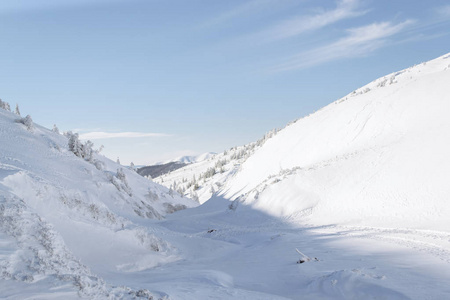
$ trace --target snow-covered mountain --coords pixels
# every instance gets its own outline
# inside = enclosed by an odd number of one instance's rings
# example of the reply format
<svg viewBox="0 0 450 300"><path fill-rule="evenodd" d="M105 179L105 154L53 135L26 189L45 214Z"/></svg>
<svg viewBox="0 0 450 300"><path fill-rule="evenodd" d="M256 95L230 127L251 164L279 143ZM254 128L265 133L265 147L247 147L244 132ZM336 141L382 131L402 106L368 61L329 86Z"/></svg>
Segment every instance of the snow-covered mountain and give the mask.
<svg viewBox="0 0 450 300"><path fill-rule="evenodd" d="M182 267L170 269L179 271L183 268L215 270L210 276L219 298L226 299L224 293L250 299L383 299L450 299L448 284L450 277L450 186L448 182L450 175L450 119L447 115L450 110L450 53L439 58L378 79L329 105L317 112L299 120L255 143L231 149L208 160L190 165L160 177L156 181L205 203L199 207L183 211L169 218L164 226L173 230L186 232L190 237L183 245L195 253ZM202 300L210 285L200 285L196 297ZM295 267L292 262L296 252L298 256L300 264ZM185 282L186 274L172 280Z"/></svg>
<svg viewBox="0 0 450 300"><path fill-rule="evenodd" d="M257 142L233 148L154 179L167 187L162 187L96 154L88 161L72 154L76 150L86 153L86 147L72 145L67 138L36 125L33 130L29 118L16 122L19 117L0 108L0 297L8 299L67 299L81 297L92 299L146 298L151 299L343 299L450 299L450 201L450 164L447 156L450 150L450 53L439 58L381 78L279 131L270 132ZM199 201L202 205L180 196L178 192Z"/></svg>
<svg viewBox="0 0 450 300"><path fill-rule="evenodd" d="M213 157L217 154L213 152L207 152L202 154L190 156L183 156L175 158L165 162L163 163L177 162L187 164L204 161Z"/></svg>
<svg viewBox="0 0 450 300"><path fill-rule="evenodd" d="M280 296L292 299L449 299L450 261L450 161L448 157L450 148L450 53L434 60L380 78L256 143L231 149L203 162L194 163L158 178L158 182L199 200L203 205L197 208L180 212L178 219L170 218L166 227L181 228L196 238L195 242L203 246L195 247L205 258L196 263L208 262L207 268L221 271L215 278L221 287L236 292L237 286L266 294L247 296L253 299L276 299ZM294 268L290 263L295 248L299 249L300 262L313 262ZM223 253L219 257L209 256L202 247ZM205 239L220 243L216 246L206 243Z"/></svg>
<svg viewBox="0 0 450 300"><path fill-rule="evenodd" d="M66 299L81 296L92 299L115 298L147 298L153 295L149 291L131 288L124 282L117 284L103 280L102 275L136 271L179 260L175 247L152 233L150 223L155 219L161 219L168 213L188 207L197 206L194 202L171 192L166 188L149 181L130 170L126 169L100 155L94 153L91 162L77 156L68 149L68 138L35 124L28 117L28 127L18 121L21 117L0 108L0 298L23 299L30 297L34 299Z"/></svg>
<svg viewBox="0 0 450 300"><path fill-rule="evenodd" d="M223 193L227 198L236 199L273 215L295 217L300 221L317 225L332 224L344 224L450 230L450 186L448 182L450 175L450 117L450 54L439 58L378 79L313 114L290 125L269 141L243 164L239 172L224 186Z"/></svg>
<svg viewBox="0 0 450 300"><path fill-rule="evenodd" d="M450 206L448 202L450 186L447 182L450 177L450 161L446 158L450 150L450 64L450 54L439 58L378 79L316 112L289 125L254 151L245 155L245 162L229 164L227 153L218 154L214 160L191 165L166 175L159 182L168 186L196 177L198 193L202 202L212 195L208 191L213 190L228 199L242 202L272 215L295 218L299 221L318 225L329 224L345 224L383 226L401 226L445 230L450 229ZM234 170L224 175L219 173L216 165L219 160L225 160L225 171ZM209 169L213 167L218 174L202 180Z"/></svg>
<svg viewBox="0 0 450 300"><path fill-rule="evenodd" d="M211 155L203 156L195 161L186 166L167 173L154 179L154 181L170 188L176 191L180 194L191 198L201 203L205 202L213 196L216 192L220 191L227 180L233 176L239 169L242 163L266 142L265 141L277 134L277 129L265 134L262 138L257 141L244 146L234 147L222 153Z"/></svg>

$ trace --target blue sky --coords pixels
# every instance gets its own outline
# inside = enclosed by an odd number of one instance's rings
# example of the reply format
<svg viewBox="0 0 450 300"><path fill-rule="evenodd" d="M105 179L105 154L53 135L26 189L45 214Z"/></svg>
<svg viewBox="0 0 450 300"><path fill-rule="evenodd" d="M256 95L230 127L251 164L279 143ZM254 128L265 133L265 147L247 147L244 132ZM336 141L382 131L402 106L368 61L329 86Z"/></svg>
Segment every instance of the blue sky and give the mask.
<svg viewBox="0 0 450 300"><path fill-rule="evenodd" d="M289 122L312 112L376 78L450 52L450 5L449 1L371 0L341 0L337 1L305 0L215 0L126 0L18 0L0 2L0 97L14 106L18 102L23 115L30 114L34 121L50 128L55 124L62 130L72 130L93 141L96 146L105 145L103 153L114 160L119 156L122 163L147 164L180 156L220 151L256 140L272 129L283 127Z"/></svg>

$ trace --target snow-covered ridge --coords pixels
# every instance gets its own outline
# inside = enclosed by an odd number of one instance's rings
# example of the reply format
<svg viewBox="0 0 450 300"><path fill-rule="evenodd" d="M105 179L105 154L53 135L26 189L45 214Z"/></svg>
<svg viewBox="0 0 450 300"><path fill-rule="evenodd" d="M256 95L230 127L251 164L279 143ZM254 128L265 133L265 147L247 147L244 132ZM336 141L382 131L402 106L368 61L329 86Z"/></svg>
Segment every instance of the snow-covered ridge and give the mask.
<svg viewBox="0 0 450 300"><path fill-rule="evenodd" d="M90 298L147 298L153 295L149 291L118 287L104 281L100 274L115 272L134 272L177 260L177 250L167 242L156 236L144 224L150 219L161 219L168 213L197 205L190 200L169 192L167 188L158 185L94 152L92 163L74 155L69 149L66 137L33 123L30 117L28 124L22 117L0 108L0 242L3 248L0 258L0 279L5 287L17 286L12 297L21 298L20 291L44 298L54 297L71 298L85 297ZM50 291L56 286L60 287L60 293ZM0 294L4 295L8 292L0 288Z"/></svg>
<svg viewBox="0 0 450 300"><path fill-rule="evenodd" d="M243 146L235 147L218 154L207 153L202 155L193 162L183 167L153 179L157 182L175 191L179 194L189 197L201 203L203 203L209 199L217 192L220 191L225 182L237 172L244 161L249 157L269 139L277 134L278 130L274 129L263 136L260 140Z"/></svg>
<svg viewBox="0 0 450 300"><path fill-rule="evenodd" d="M291 123L271 138L249 151L238 160L230 159L229 155L249 146L237 147L208 160L190 165L158 178L159 182L203 203L216 193L232 200L238 199L268 213L287 217L302 216L301 220L320 224L332 222L379 225L424 226L435 229L450 228L443 212L450 212L450 208L445 201L450 192L444 178L450 178L448 161L446 156L449 151L450 122L447 113L450 109L450 84L450 53L438 58L377 79L323 108L315 113Z"/></svg>
<svg viewBox="0 0 450 300"><path fill-rule="evenodd" d="M328 224L332 223L380 226L395 226L447 230L450 226L447 216L450 215L450 206L446 200L450 194L450 186L445 182L450 176L450 162L447 158L450 148L450 119L448 115L450 108L450 54L436 59L378 79L313 114L299 120L282 130L248 158L236 175L227 182L222 191L223 196L232 199L238 199L254 207L278 216L295 217L300 221L316 224Z"/></svg>
<svg viewBox="0 0 450 300"><path fill-rule="evenodd" d="M215 156L218 153L211 152L207 152L202 154L190 156L183 156L163 162L156 164L165 164L173 162L178 162L186 164L194 163L203 161L211 158Z"/></svg>

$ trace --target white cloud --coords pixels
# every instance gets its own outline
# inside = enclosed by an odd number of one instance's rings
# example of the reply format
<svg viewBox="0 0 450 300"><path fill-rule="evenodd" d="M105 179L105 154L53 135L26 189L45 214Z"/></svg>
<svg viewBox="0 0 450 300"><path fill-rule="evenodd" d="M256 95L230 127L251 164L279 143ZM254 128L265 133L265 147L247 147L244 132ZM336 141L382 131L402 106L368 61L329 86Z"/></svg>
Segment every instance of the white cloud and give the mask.
<svg viewBox="0 0 450 300"><path fill-rule="evenodd" d="M301 16L288 20L282 22L255 35L255 38L264 41L271 41L293 37L309 31L317 30L342 20L360 16L368 12L365 10L360 10L361 2L360 0L341 0L338 1L335 9L318 13L313 15Z"/></svg>
<svg viewBox="0 0 450 300"><path fill-rule="evenodd" d="M450 17L450 5L444 5L446 6L442 6L436 9L437 14L444 17Z"/></svg>
<svg viewBox="0 0 450 300"><path fill-rule="evenodd" d="M302 69L308 67L343 58L353 57L366 55L388 44L388 38L401 32L410 25L414 23L411 19L398 24L393 24L390 22L375 23L361 27L351 29L347 30L348 34L346 37L342 38L337 41L327 45L301 53L293 57L283 64L276 67L273 71L284 71L296 69Z"/></svg>
<svg viewBox="0 0 450 300"><path fill-rule="evenodd" d="M131 132L116 132L118 133L103 132L97 131L99 132L91 132L80 134L80 139L87 140L107 139L120 138L133 138L154 137L162 137L169 136L171 135L160 133L153 133Z"/></svg>

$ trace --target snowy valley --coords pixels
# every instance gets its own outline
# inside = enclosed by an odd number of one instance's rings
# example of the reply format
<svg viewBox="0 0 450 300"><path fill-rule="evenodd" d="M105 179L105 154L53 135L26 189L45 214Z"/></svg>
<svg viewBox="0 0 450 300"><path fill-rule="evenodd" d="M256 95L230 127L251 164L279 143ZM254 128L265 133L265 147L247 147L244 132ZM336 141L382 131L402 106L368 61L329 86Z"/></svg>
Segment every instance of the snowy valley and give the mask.
<svg viewBox="0 0 450 300"><path fill-rule="evenodd" d="M370 299L450 299L450 170L450 117L450 53L436 59L378 79L308 116L267 134L260 141L196 159L182 160L188 165L150 180L94 152L87 155L76 156L66 136L32 123L5 109L0 110L0 297L7 299Z"/></svg>

